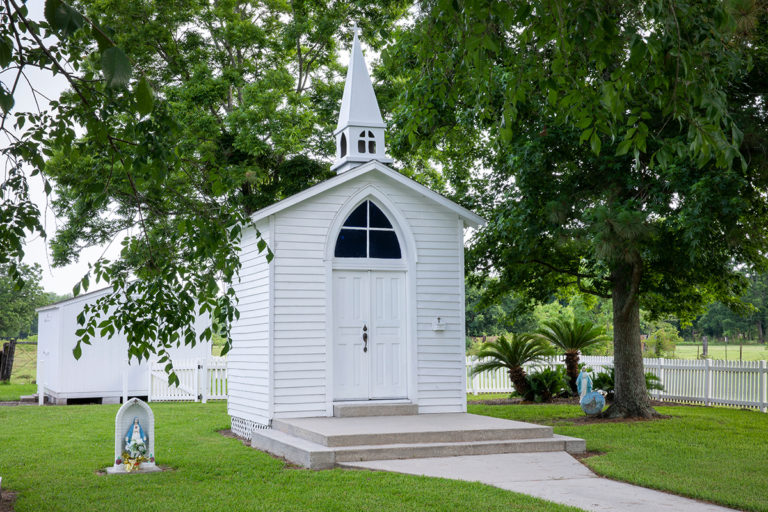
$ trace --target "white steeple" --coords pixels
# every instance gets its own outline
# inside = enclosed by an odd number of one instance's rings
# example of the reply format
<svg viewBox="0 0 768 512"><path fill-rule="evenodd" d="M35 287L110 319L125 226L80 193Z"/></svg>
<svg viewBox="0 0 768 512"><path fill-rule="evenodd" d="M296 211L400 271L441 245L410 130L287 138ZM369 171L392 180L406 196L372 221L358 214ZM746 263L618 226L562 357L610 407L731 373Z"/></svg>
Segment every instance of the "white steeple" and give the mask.
<svg viewBox="0 0 768 512"><path fill-rule="evenodd" d="M337 128L334 133L336 140L336 160L330 169L340 173L344 172L371 160L377 160L385 164L394 161L384 154L384 131L386 126L382 118L358 38L359 30L355 25L353 42Z"/></svg>

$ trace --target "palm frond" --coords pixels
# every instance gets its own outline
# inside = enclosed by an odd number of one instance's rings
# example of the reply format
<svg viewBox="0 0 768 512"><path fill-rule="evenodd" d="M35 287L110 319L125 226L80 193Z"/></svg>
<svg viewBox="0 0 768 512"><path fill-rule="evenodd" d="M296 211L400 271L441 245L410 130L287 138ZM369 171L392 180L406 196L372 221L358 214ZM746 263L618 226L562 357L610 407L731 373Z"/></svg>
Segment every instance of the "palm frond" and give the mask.
<svg viewBox="0 0 768 512"><path fill-rule="evenodd" d="M477 354L477 358L490 358L489 362L485 361L472 368L473 374L481 373L485 371L501 368L505 368L510 370L521 367L526 363L535 362L552 353L550 346L545 342L529 335L523 334L508 334L499 337L494 341L483 344Z"/></svg>
<svg viewBox="0 0 768 512"><path fill-rule="evenodd" d="M571 322L561 319L556 321L544 322L544 327L540 329L536 332L536 337L550 343L565 352L579 352L589 347L610 339L605 333L603 328L588 321L580 322L575 319Z"/></svg>

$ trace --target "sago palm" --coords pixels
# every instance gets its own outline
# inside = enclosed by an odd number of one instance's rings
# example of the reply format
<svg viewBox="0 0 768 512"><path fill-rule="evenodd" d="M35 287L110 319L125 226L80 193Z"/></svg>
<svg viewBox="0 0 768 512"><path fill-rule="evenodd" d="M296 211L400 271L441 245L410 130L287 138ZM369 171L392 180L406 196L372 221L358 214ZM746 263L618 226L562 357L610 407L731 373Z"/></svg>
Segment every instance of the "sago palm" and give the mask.
<svg viewBox="0 0 768 512"><path fill-rule="evenodd" d="M575 393L577 388L576 383L579 373L579 358L580 352L587 348L610 339L603 328L588 321L580 322L575 319L571 322L561 319L556 321L544 322L544 327L538 330L536 334L538 339L548 342L565 352L565 364L571 390Z"/></svg>
<svg viewBox="0 0 768 512"><path fill-rule="evenodd" d="M523 368L524 363L540 361L543 357L551 354L551 347L543 341L526 334L508 334L499 337L495 341L484 343L476 354L478 358L489 358L490 360L482 362L472 369L473 375L486 371L501 368L507 369L510 380L518 393L524 397L529 393L528 384L526 378L526 373Z"/></svg>

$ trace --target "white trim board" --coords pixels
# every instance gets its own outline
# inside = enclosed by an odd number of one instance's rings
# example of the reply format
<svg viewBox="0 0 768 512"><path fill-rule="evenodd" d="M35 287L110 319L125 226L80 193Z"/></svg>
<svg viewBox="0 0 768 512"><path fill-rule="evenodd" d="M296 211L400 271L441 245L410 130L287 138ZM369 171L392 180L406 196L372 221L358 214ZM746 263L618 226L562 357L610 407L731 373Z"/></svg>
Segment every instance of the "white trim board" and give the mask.
<svg viewBox="0 0 768 512"><path fill-rule="evenodd" d="M250 217L255 222L282 210L300 203L319 194L336 187L365 174L372 172L377 172L407 187L426 198L431 200L456 213L464 222L469 227L477 228L486 224L485 219L411 179L403 175L380 162L373 160L349 171L345 172L258 211Z"/></svg>

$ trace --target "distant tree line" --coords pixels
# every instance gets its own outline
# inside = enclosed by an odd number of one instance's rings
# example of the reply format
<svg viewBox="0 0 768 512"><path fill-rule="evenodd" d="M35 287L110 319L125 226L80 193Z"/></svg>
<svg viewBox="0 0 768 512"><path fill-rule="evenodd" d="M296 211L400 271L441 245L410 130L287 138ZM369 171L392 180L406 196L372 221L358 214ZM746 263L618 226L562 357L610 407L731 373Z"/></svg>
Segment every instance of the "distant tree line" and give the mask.
<svg viewBox="0 0 768 512"><path fill-rule="evenodd" d="M8 269L4 266L0 266L0 337L9 338L25 338L32 335L37 334L38 326L36 309L69 297L43 291L41 283L42 268L38 265L31 265L22 264L17 267L24 280L24 286L19 288L16 281L9 274Z"/></svg>
<svg viewBox="0 0 768 512"><path fill-rule="evenodd" d="M646 311L641 309L640 328L646 350L660 355L674 349L674 344L684 341L700 342L704 335L711 341L719 341L727 337L731 341L756 341L764 344L768 327L768 274L748 276L749 286L741 299L741 303L727 304L717 301L710 302L695 319L685 322L673 316L654 318ZM506 333L522 333L534 331L546 322L558 319L588 321L605 327L608 334L612 334L612 301L577 293L568 297L553 295L548 301L540 303L527 303L515 293L506 294L497 302L490 304L483 302L483 290L488 286L494 286L493 279L479 285L473 283L468 279L466 285L466 331L468 337L496 336ZM594 347L593 351L601 351L603 347ZM611 350L608 344L604 350Z"/></svg>

